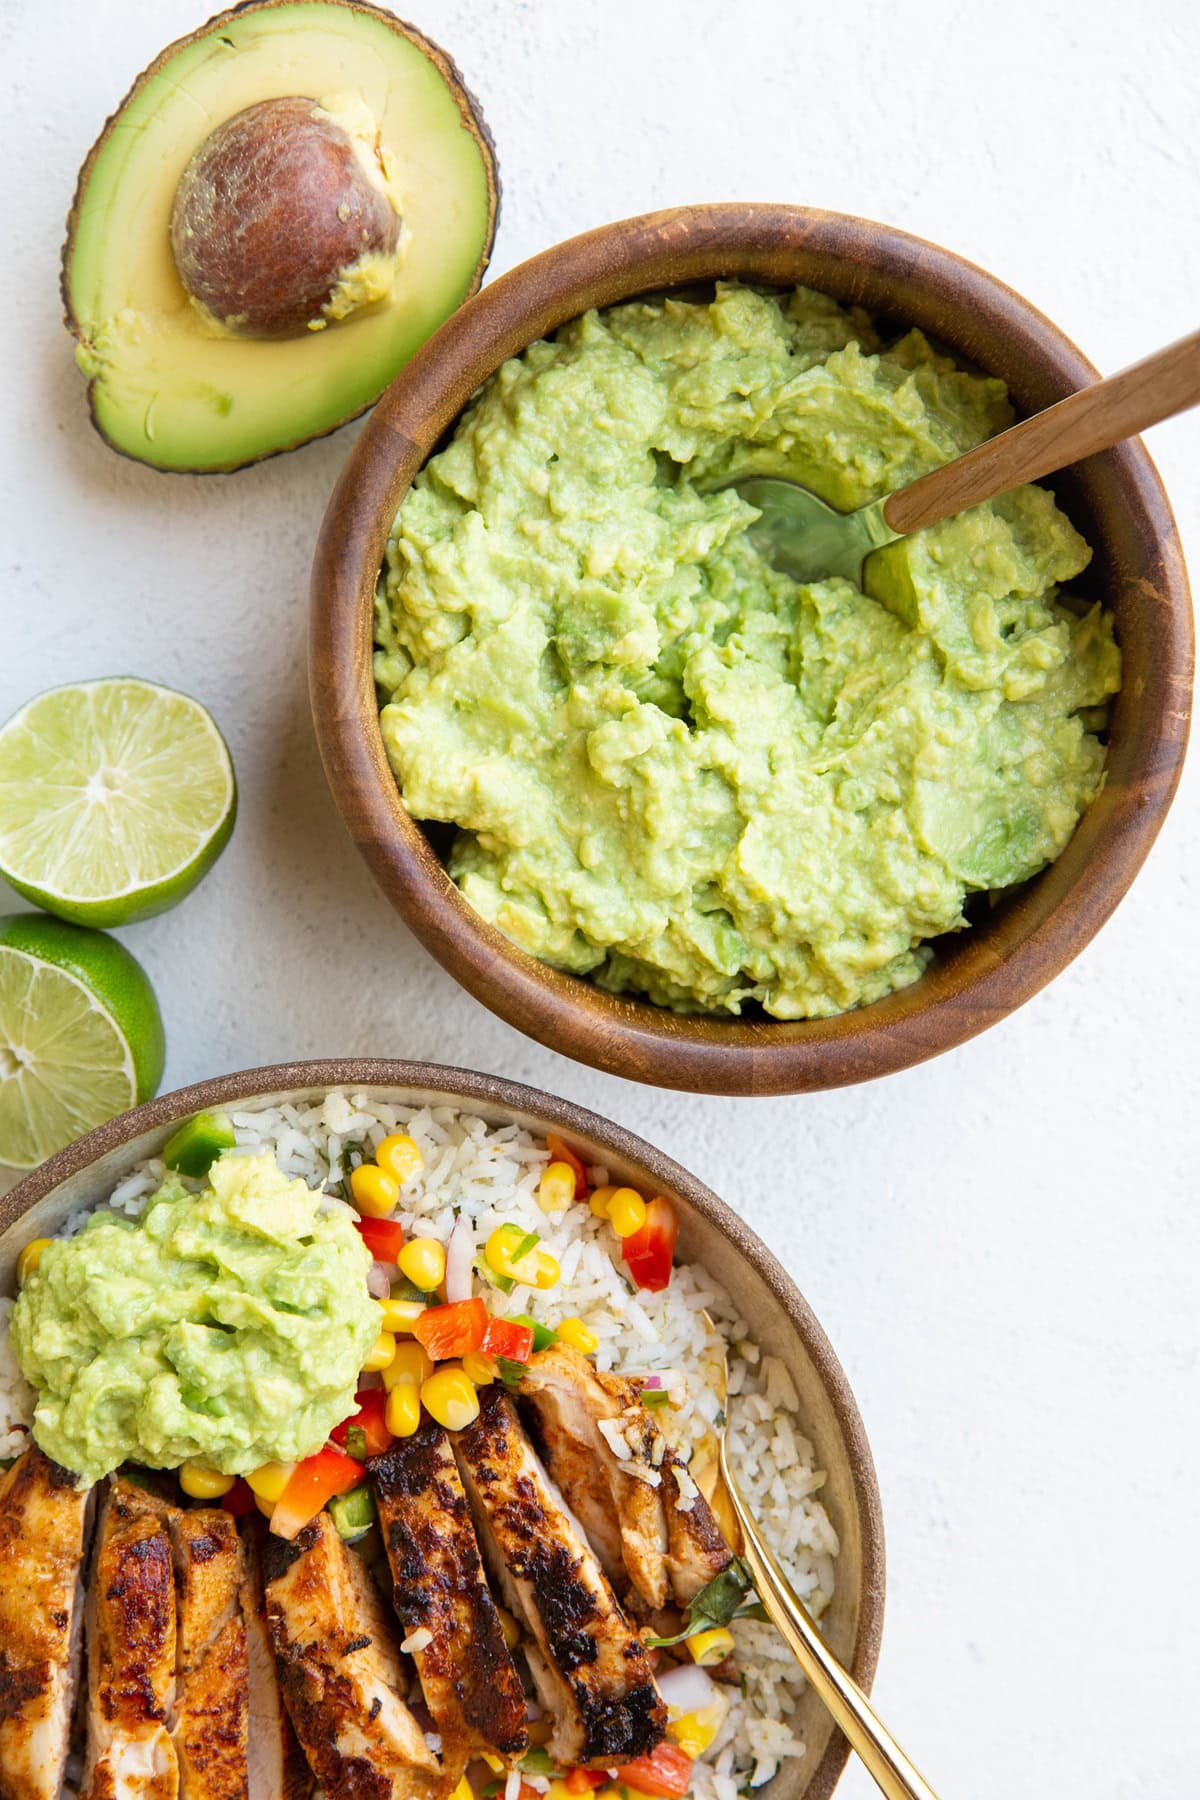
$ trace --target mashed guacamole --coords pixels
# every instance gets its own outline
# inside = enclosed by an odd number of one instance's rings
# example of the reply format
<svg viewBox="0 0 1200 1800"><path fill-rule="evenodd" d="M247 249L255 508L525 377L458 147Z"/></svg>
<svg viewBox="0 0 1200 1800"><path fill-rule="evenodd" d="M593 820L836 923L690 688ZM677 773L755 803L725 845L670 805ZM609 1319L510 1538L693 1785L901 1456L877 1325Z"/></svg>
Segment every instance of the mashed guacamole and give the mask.
<svg viewBox="0 0 1200 1800"><path fill-rule="evenodd" d="M498 370L413 486L396 520L378 597L376 669L386 750L411 813L458 826L449 871L475 908L536 957L676 1008L737 1011L753 1000L780 1019L830 1015L913 982L929 959L928 939L964 927L967 897L1027 879L1061 852L1102 779L1104 704L1119 686L1120 660L1107 615L1059 591L1088 565L1090 550L1043 487L1026 487L874 555L862 591L840 579L802 586L771 568L747 540L754 509L715 483L747 470L793 476L845 511L900 486L1004 429L1013 417L1001 382L961 372L915 331L886 343L865 316L804 289L781 299L730 283L708 304L656 299L587 315Z"/></svg>
<svg viewBox="0 0 1200 1800"><path fill-rule="evenodd" d="M272 1157L225 1155L212 1166L206 1189L195 1195L171 1179L152 1197L138 1223L103 1211L92 1216L77 1237L51 1241L13 1306L10 1340L23 1372L37 1391L33 1436L49 1457L94 1482L127 1460L164 1469L196 1457L227 1473L243 1473L269 1461L290 1462L314 1451L352 1407L361 1364L379 1332L379 1313L365 1286L371 1258L346 1209L325 1209L322 1195L281 1174Z"/></svg>

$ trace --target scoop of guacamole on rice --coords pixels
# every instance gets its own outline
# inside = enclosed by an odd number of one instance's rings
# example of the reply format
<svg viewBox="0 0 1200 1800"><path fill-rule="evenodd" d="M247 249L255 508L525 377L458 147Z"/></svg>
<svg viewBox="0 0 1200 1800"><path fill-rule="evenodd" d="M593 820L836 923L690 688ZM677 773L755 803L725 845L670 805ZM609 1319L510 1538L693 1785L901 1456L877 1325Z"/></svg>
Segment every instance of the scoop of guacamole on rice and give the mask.
<svg viewBox="0 0 1200 1800"><path fill-rule="evenodd" d="M282 1174L272 1157L227 1154L214 1163L203 1191L192 1193L173 1177L151 1198L138 1222L109 1212L94 1213L78 1236L50 1241L14 1303L10 1339L23 1373L38 1393L32 1433L46 1455L92 1482L128 1462L171 1469L194 1457L228 1474L243 1473L270 1461L291 1462L315 1451L353 1407L359 1370L379 1331L379 1313L365 1286L371 1258L347 1208L329 1208L321 1194Z"/></svg>
<svg viewBox="0 0 1200 1800"><path fill-rule="evenodd" d="M378 597L376 669L384 740L407 806L416 817L457 825L449 872L476 909L537 958L678 1009L738 1012L750 1001L783 1019L828 1015L873 1000L918 978L937 935L964 927L968 896L1026 880L1061 852L1103 777L1105 703L1120 685L1120 661L1108 615L1064 587L1086 568L1091 551L1043 487L1024 487L872 556L862 591L841 579L801 585L772 569L747 539L755 510L716 483L750 470L794 477L845 511L903 485L1002 430L1013 418L1002 383L960 371L915 331L889 341L864 316L805 289L781 298L727 283L710 303L655 299L586 315L499 369L411 489L396 520Z"/></svg>

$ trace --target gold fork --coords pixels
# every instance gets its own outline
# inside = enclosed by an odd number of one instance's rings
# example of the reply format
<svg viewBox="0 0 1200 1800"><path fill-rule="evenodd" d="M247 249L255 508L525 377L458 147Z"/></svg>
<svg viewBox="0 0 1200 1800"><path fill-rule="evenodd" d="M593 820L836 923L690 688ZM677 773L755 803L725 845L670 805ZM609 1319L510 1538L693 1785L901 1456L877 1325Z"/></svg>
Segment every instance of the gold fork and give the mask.
<svg viewBox="0 0 1200 1800"><path fill-rule="evenodd" d="M724 1342L706 1312L705 1317L719 1350L722 1404L725 1421L718 1435L718 1478L727 1504L718 1508L724 1525L733 1520L742 1543L730 1545L741 1555L751 1575L762 1607L792 1652L811 1685L887 1800L937 1800L936 1794L896 1742L863 1693L827 1645L763 1537L736 1484L727 1452L728 1414L728 1357Z"/></svg>

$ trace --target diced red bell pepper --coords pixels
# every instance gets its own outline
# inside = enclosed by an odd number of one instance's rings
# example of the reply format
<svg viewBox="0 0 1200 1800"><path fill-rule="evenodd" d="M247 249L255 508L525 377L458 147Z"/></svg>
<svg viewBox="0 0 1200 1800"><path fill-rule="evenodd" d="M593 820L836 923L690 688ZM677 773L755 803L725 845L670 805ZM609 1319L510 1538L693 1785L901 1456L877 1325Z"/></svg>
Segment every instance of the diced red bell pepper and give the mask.
<svg viewBox="0 0 1200 1800"><path fill-rule="evenodd" d="M587 1198L589 1186L586 1168L579 1155L554 1133L547 1133L546 1142L552 1160L566 1162L575 1172L575 1196L577 1200Z"/></svg>
<svg viewBox="0 0 1200 1800"><path fill-rule="evenodd" d="M617 1779L647 1795L663 1797L663 1800L677 1800L688 1792L692 1776L693 1760L674 1744L664 1740L651 1754L617 1767Z"/></svg>
<svg viewBox="0 0 1200 1800"><path fill-rule="evenodd" d="M220 1504L222 1508L238 1519L245 1517L256 1511L256 1502L254 1494L246 1481L239 1477L235 1481L234 1485L222 1498Z"/></svg>
<svg viewBox="0 0 1200 1800"><path fill-rule="evenodd" d="M341 1422L331 1433L332 1440L343 1449L347 1448L349 1432L353 1429L362 1432L366 1447L366 1455L373 1456L381 1454L389 1448L393 1440L393 1434L388 1430L385 1417L387 1398L385 1388L361 1388L356 1395L357 1411Z"/></svg>
<svg viewBox="0 0 1200 1800"><path fill-rule="evenodd" d="M583 1795L605 1784L608 1778L606 1771L599 1771L573 1766L565 1775L564 1784L568 1792L574 1795Z"/></svg>
<svg viewBox="0 0 1200 1800"><path fill-rule="evenodd" d="M364 1216L356 1219L355 1224L373 1258L383 1263L396 1264L405 1240L403 1228L399 1222L391 1219L378 1219Z"/></svg>
<svg viewBox="0 0 1200 1800"><path fill-rule="evenodd" d="M484 1352L517 1363L527 1363L531 1356L534 1340L534 1328L516 1321L492 1316L488 1318L481 1347Z"/></svg>
<svg viewBox="0 0 1200 1800"><path fill-rule="evenodd" d="M358 1484L366 1473L364 1465L339 1449L328 1445L297 1465L272 1513L270 1525L271 1532L290 1541L320 1513L329 1500Z"/></svg>
<svg viewBox="0 0 1200 1800"><path fill-rule="evenodd" d="M678 1231L678 1220L675 1209L669 1200L660 1196L649 1201L645 1222L639 1231L623 1240L622 1253L630 1274L638 1287L653 1292L664 1290L669 1283Z"/></svg>
<svg viewBox="0 0 1200 1800"><path fill-rule="evenodd" d="M482 1347L488 1320L487 1310L483 1298L476 1296L469 1300L427 1308L412 1324L413 1334L424 1347L434 1361L457 1357Z"/></svg>

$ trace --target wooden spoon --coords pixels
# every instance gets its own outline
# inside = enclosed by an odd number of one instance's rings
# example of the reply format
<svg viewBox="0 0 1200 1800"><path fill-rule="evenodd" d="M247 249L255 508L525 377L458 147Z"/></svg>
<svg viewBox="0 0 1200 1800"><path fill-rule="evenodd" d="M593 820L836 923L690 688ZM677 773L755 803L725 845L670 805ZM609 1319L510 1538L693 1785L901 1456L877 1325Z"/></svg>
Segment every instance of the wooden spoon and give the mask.
<svg viewBox="0 0 1200 1800"><path fill-rule="evenodd" d="M863 561L875 549L1080 460L1200 402L1200 335L1197 331L1112 377L1086 387L901 489L847 514L839 513L806 488L782 478L748 475L726 483L762 513L749 535L774 566L801 582L839 575L861 586Z"/></svg>

